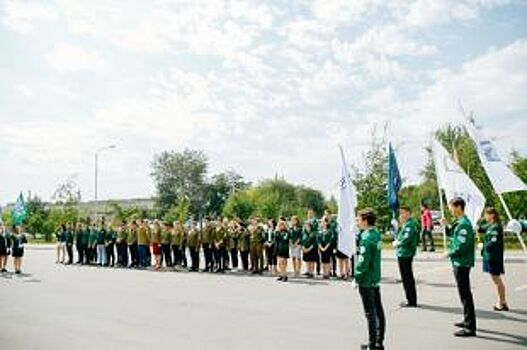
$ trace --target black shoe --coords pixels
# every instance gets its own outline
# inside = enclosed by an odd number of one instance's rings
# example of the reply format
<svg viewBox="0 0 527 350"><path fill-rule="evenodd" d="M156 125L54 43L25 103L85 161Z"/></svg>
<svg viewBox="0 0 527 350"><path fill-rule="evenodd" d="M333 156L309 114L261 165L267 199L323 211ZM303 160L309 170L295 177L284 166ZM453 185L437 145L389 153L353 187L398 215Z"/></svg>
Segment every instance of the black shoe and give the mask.
<svg viewBox="0 0 527 350"><path fill-rule="evenodd" d="M288 281L288 277L286 276L283 277L283 282L287 282Z"/></svg>
<svg viewBox="0 0 527 350"><path fill-rule="evenodd" d="M279 276L277 279L277 281L282 281L284 279L283 276Z"/></svg>
<svg viewBox="0 0 527 350"><path fill-rule="evenodd" d="M476 335L476 333L473 329L472 331L467 329L462 329L454 333L454 336L461 337L475 337Z"/></svg>
<svg viewBox="0 0 527 350"><path fill-rule="evenodd" d="M500 307L494 306L493 309L495 311L501 312L502 311L509 311L508 305L506 304L504 304Z"/></svg>
<svg viewBox="0 0 527 350"><path fill-rule="evenodd" d="M455 323L454 326L460 328L465 328L466 326L467 325L463 322L457 322L459 323Z"/></svg>

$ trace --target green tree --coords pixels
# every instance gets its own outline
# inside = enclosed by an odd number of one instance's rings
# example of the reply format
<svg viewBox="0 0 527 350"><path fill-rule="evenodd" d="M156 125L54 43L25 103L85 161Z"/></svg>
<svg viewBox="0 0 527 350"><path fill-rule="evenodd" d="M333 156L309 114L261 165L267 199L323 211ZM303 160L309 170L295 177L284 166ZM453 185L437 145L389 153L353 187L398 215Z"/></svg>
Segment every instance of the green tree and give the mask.
<svg viewBox="0 0 527 350"><path fill-rule="evenodd" d="M155 156L152 165L152 170L151 175L154 180L157 193L157 204L161 210L160 214L163 215L179 200L186 198L190 204L191 213L198 214L205 204L206 188L207 159L203 152L195 150L186 149L182 152L166 151Z"/></svg>
<svg viewBox="0 0 527 350"><path fill-rule="evenodd" d="M245 190L250 184L244 181L242 176L231 170L214 175L212 177L207 185L206 192L206 206L205 210L208 215L214 216L218 216L222 215L224 205L231 194L238 190Z"/></svg>
<svg viewBox="0 0 527 350"><path fill-rule="evenodd" d="M253 215L256 209L256 204L254 198L254 191L250 190L241 190L243 191L238 191L229 196L223 208L223 215L227 217L235 217L239 218L243 220L247 220L251 215Z"/></svg>

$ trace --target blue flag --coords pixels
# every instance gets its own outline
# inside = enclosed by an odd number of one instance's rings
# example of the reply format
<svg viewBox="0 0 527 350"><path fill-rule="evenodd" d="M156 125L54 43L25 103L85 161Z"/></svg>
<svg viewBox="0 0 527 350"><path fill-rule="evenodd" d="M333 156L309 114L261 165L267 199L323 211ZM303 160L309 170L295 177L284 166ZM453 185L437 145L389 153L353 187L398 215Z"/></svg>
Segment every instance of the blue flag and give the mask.
<svg viewBox="0 0 527 350"><path fill-rule="evenodd" d="M389 206L394 214L399 208L398 193L402 185L402 181L398 167L396 158L390 142L389 146L388 167L388 202Z"/></svg>
<svg viewBox="0 0 527 350"><path fill-rule="evenodd" d="M14 207L12 211L12 224L16 225L20 225L27 217L28 214L27 209L25 205L22 193L20 193L18 197Z"/></svg>

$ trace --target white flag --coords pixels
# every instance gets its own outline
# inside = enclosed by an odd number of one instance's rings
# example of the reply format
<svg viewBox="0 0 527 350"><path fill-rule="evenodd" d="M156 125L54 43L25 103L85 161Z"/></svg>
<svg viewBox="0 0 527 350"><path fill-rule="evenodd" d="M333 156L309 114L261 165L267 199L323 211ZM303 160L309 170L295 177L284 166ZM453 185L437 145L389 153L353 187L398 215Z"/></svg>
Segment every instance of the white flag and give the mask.
<svg viewBox="0 0 527 350"><path fill-rule="evenodd" d="M496 192L500 194L507 192L522 191L527 189L527 187L520 178L517 177L507 166L498 153L492 142L490 140L481 130L476 128L472 123L469 122L465 124L470 135L475 142L479 157L486 172Z"/></svg>
<svg viewBox="0 0 527 350"><path fill-rule="evenodd" d="M341 175L339 183L339 195L338 218L338 250L349 257L353 255L356 249L355 245L356 241L357 229L355 221L355 208L357 203L356 192L347 165L342 147L339 145L341 156Z"/></svg>
<svg viewBox="0 0 527 350"><path fill-rule="evenodd" d="M455 162L443 147L437 140L432 140L432 149L438 184L445 192L446 198L449 201L456 197L460 197L464 199L466 203L465 208L465 213L472 223L475 226L485 206L485 198L481 192L468 176L463 171L459 165Z"/></svg>

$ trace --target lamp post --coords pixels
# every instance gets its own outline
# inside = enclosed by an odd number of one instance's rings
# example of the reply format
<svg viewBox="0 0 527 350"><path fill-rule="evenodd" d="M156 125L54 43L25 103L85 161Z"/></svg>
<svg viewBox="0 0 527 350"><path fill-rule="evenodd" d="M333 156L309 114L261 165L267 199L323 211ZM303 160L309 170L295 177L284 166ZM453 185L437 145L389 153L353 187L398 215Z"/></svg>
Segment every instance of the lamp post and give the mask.
<svg viewBox="0 0 527 350"><path fill-rule="evenodd" d="M98 161L99 153L100 153L107 150L115 149L116 145L111 144L113 145L106 146L99 148L95 151L95 169L94 190L94 195L95 205L97 205L98 197Z"/></svg>

